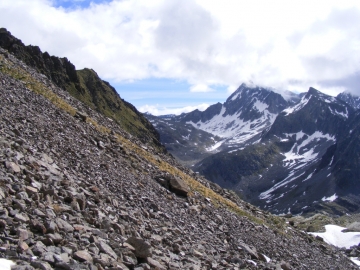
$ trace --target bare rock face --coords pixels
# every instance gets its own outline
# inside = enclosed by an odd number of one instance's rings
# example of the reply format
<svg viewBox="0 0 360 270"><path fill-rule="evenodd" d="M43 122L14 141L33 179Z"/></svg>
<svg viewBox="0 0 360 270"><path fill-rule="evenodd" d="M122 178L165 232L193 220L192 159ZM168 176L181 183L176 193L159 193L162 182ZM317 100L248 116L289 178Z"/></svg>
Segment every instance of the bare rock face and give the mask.
<svg viewBox="0 0 360 270"><path fill-rule="evenodd" d="M14 260L17 264L14 269L224 269L306 269L358 269L343 253L294 228L288 228L280 217L275 217L242 201L232 193L209 182L180 165L170 156L158 151L150 145L143 145L135 136L130 136L113 121L84 105L43 75L23 63L6 51L0 49L0 257ZM189 188L181 177L169 175L172 170L192 179L201 189ZM88 122L73 116L76 111L86 112ZM41 89L52 95L52 101L35 92ZM358 254L358 250L354 247L348 254ZM75 109L70 113L65 110L70 106ZM94 125L101 122L102 129ZM66 101L67 106L62 104L59 100Z"/></svg>

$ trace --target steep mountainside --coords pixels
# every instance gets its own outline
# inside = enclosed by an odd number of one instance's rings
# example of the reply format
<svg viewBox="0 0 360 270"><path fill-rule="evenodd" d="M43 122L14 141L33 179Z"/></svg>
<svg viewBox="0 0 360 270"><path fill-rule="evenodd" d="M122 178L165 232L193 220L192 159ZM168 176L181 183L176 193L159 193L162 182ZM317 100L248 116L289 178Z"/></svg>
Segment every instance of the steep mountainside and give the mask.
<svg viewBox="0 0 360 270"><path fill-rule="evenodd" d="M355 109L360 109L360 97L347 92L343 92L343 93L338 94L337 98L341 99L342 100L351 106Z"/></svg>
<svg viewBox="0 0 360 270"><path fill-rule="evenodd" d="M356 152L343 152L350 147L357 149L356 135L350 138L352 129L356 130L357 121L353 108L337 98L328 96L310 87L308 92L303 96L300 102L286 109L280 113L270 128L263 136L259 144L248 147L242 150L214 155L197 164L195 168L209 179L239 191L244 198L263 208L276 213L299 213L321 209L338 214L354 211L359 211L360 204L358 199L360 192L355 188L352 193L344 187L350 185L358 186L357 170L352 163L359 164ZM222 160L225 155L228 159L227 166L213 166ZM232 166L236 167L230 172L234 172L223 177L225 171ZM338 144L341 140L343 146L338 150ZM342 165L336 165L338 161Z"/></svg>
<svg viewBox="0 0 360 270"><path fill-rule="evenodd" d="M246 145L254 143L260 139L262 132L271 126L277 116L282 110L295 103L299 98L298 96L289 92L287 101L280 95L269 89L242 84L226 101L224 104L218 103L211 106L203 112L196 110L192 112L178 116L170 117L156 117L147 115L160 134L161 141L172 154L185 164L190 166L217 152L224 151L230 151ZM177 130L182 130L181 137L186 138L186 142L180 142L177 137ZM196 141L188 138L197 138Z"/></svg>
<svg viewBox="0 0 360 270"><path fill-rule="evenodd" d="M145 116L154 126L160 135L160 141L173 156L183 164L189 167L196 162L201 160L205 157L211 155L211 149L215 142L221 142L221 138L196 128L189 124L184 123L174 116L162 116L158 117L146 113Z"/></svg>
<svg viewBox="0 0 360 270"><path fill-rule="evenodd" d="M189 170L179 165L169 156L143 143L136 137L129 137L124 129L114 121L85 105L47 78L0 48L0 257L16 260L13 270L39 269L225 269L358 269L340 250L289 226L283 220L242 201L232 193L198 176Z"/></svg>
<svg viewBox="0 0 360 270"><path fill-rule="evenodd" d="M136 108L127 102L122 100L114 88L107 82L100 79L95 71L90 69L76 70L74 65L66 58L59 58L55 56L51 56L46 52L43 54L39 47L30 45L26 46L18 39L13 36L5 28L0 28L0 47L4 48L28 65L35 68L39 72L43 74L54 82L59 87L66 90L73 96L83 102L91 108L96 110L119 123L123 128L131 134L136 136L144 142L151 141L155 146L160 147L159 136L157 132L142 114L138 112Z"/></svg>
<svg viewBox="0 0 360 270"><path fill-rule="evenodd" d="M203 112L196 111L189 113L182 117L181 121L191 124L197 128L218 136L224 139L223 145L228 147L232 145L242 145L251 141L257 140L262 131L271 125L275 119L278 113L288 106L288 102L280 95L268 89L257 87L252 87L242 84L226 101L223 105L219 103L210 107Z"/></svg>

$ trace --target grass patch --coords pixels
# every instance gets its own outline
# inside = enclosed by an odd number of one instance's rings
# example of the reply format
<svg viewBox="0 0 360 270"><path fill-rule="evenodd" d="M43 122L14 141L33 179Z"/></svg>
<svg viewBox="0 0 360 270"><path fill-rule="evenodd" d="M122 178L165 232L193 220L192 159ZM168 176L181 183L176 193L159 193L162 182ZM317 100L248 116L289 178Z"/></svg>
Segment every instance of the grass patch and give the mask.
<svg viewBox="0 0 360 270"><path fill-rule="evenodd" d="M5 59L3 55L0 55L0 61L2 64L0 67L0 71L5 74L11 77L24 83L27 88L38 94L43 96L56 106L61 109L65 111L71 115L74 116L77 110L74 108L45 85L40 81L36 80L33 76L26 71L26 70L14 65L14 64L9 61Z"/></svg>

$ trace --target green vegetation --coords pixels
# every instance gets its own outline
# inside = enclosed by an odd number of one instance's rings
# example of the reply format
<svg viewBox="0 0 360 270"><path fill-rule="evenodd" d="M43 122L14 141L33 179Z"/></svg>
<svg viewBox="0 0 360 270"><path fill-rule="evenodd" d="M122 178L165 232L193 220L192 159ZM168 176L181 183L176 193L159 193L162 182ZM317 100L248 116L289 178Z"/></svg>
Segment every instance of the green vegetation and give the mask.
<svg viewBox="0 0 360 270"><path fill-rule="evenodd" d="M108 83L100 79L95 71L91 69L85 68L86 69L76 71L80 84L76 84L73 82L69 82L65 89L73 96L87 105L91 108L116 121L126 131L144 141L152 142L156 145L159 145L157 133L150 123L137 111L135 107L120 98L115 89Z"/></svg>

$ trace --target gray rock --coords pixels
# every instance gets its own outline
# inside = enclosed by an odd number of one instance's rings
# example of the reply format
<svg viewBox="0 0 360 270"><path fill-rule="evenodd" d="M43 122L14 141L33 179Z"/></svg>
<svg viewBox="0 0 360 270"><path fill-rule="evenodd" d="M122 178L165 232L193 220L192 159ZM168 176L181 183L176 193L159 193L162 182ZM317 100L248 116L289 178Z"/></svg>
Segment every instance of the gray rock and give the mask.
<svg viewBox="0 0 360 270"><path fill-rule="evenodd" d="M41 270L49 270L53 269L49 263L42 261L35 261L37 260L31 262L31 266L32 266Z"/></svg>
<svg viewBox="0 0 360 270"><path fill-rule="evenodd" d="M134 237L130 237L125 241L135 248L135 255L137 258L146 259L147 257L151 257L152 251L151 245L150 245L146 242L143 239Z"/></svg>
<svg viewBox="0 0 360 270"><path fill-rule="evenodd" d="M80 251L76 251L73 255L73 258L81 262L87 261L88 262L92 262L93 260L91 255L85 250L78 250Z"/></svg>
<svg viewBox="0 0 360 270"><path fill-rule="evenodd" d="M6 161L5 164L6 167L10 173L20 173L21 169L20 170L20 166L13 162Z"/></svg>
<svg viewBox="0 0 360 270"><path fill-rule="evenodd" d="M110 246L105 243L106 242L100 241L96 244L100 251L101 251L107 254L116 260L117 260L118 256L117 255Z"/></svg>
<svg viewBox="0 0 360 270"><path fill-rule="evenodd" d="M57 226L60 231L64 231L68 233L71 232L75 231L74 230L73 225L72 227L69 223L62 219L58 218L57 219L56 217L55 222Z"/></svg>

